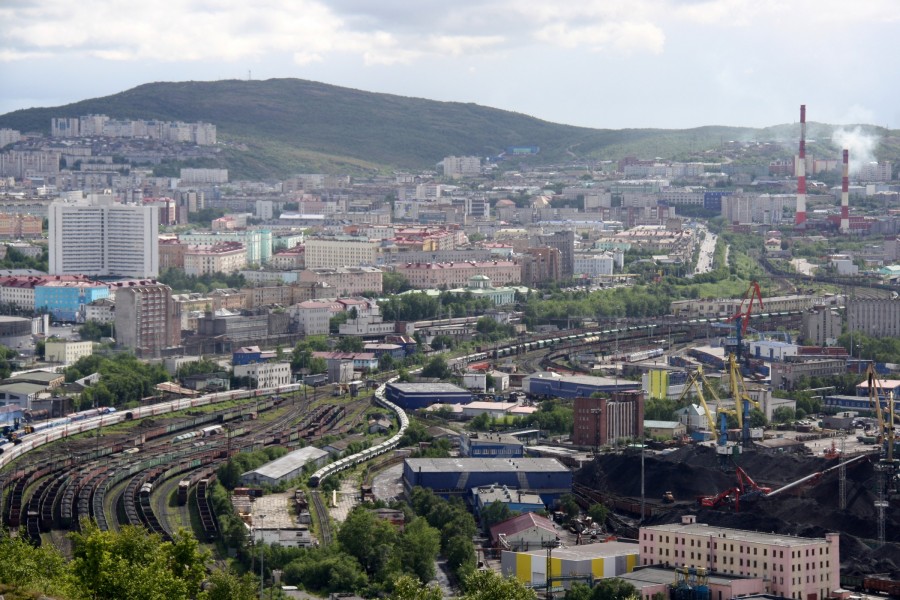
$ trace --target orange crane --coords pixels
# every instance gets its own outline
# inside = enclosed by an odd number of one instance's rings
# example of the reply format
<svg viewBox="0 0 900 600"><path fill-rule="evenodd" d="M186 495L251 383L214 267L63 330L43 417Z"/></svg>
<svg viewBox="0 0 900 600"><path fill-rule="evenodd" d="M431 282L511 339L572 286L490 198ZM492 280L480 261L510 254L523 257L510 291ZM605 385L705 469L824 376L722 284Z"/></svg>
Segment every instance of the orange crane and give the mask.
<svg viewBox="0 0 900 600"><path fill-rule="evenodd" d="M737 312L727 320L735 322L736 350L736 357L739 364L743 362L742 349L742 339L748 328L755 301L758 301L759 308L764 308L760 287L756 281L752 281L749 286L743 297Z"/></svg>

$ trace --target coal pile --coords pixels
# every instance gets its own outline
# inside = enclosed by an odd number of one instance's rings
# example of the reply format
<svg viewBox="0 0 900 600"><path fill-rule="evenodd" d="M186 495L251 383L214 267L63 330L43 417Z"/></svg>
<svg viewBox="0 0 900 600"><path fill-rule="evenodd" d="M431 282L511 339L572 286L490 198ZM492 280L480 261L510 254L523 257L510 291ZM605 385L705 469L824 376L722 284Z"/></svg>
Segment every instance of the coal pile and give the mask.
<svg viewBox="0 0 900 600"><path fill-rule="evenodd" d="M702 509L696 502L697 496L713 496L738 484L733 467L726 471L720 468L717 456L712 448L688 446L664 456L644 456L645 496L648 503L659 504L663 493L671 491L677 502L671 509L651 517L647 524L679 523L683 514L697 514L697 521L716 526L809 537L822 537L829 532L841 532L842 572L851 575L885 573L900 579L900 513L895 506L900 500L891 499L885 520L886 545L878 549L877 513L874 504L877 492L877 474L874 468L875 459L860 460L846 467L846 510L839 510L839 479L837 470L771 498L761 498L752 502L741 502L739 513L730 508ZM816 457L761 453L747 450L736 461L759 485L776 489L835 465L837 461ZM608 455L600 457L577 473L575 481L608 494L632 498L640 498L640 455Z"/></svg>

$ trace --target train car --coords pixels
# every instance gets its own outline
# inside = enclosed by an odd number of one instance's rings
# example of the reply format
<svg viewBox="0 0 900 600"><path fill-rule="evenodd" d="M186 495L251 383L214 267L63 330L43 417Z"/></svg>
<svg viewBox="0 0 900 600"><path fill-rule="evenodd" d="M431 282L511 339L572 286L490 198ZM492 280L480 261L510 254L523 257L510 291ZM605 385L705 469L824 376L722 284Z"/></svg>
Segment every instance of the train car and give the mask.
<svg viewBox="0 0 900 600"><path fill-rule="evenodd" d="M223 425L217 425L213 426L206 427L201 429L202 437L209 437L221 434L224 430Z"/></svg>
<svg viewBox="0 0 900 600"><path fill-rule="evenodd" d="M190 480L181 480L178 485L177 497L177 501L179 505L185 505L187 502L190 485Z"/></svg>

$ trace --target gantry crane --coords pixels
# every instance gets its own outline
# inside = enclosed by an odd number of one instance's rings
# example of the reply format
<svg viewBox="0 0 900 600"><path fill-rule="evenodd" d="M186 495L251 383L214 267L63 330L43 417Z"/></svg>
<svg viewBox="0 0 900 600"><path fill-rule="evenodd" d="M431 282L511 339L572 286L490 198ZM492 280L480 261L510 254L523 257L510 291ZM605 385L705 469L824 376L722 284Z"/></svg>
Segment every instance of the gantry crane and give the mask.
<svg viewBox="0 0 900 600"><path fill-rule="evenodd" d="M728 459L733 447L727 444L727 427L726 412L721 405L721 401L710 383L704 375L702 365L698 365L695 371L691 373L676 404L681 404L684 399L688 397L692 389L695 391L705 412L710 431L716 438L716 450L723 467L727 467ZM715 399L717 411L720 421L720 427L716 426L715 418L704 396L704 388Z"/></svg>

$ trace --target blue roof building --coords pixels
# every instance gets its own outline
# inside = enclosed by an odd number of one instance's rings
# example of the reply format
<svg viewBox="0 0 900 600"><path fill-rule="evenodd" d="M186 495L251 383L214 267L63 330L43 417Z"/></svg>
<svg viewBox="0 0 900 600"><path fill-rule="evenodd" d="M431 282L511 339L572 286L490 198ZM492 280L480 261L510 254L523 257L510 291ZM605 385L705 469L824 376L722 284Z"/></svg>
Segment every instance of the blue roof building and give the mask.
<svg viewBox="0 0 900 600"><path fill-rule="evenodd" d="M109 297L109 286L99 282L75 281L49 281L41 285L35 286L34 291L35 310L46 309L54 320L74 322L80 311L80 307L91 302Z"/></svg>

